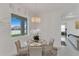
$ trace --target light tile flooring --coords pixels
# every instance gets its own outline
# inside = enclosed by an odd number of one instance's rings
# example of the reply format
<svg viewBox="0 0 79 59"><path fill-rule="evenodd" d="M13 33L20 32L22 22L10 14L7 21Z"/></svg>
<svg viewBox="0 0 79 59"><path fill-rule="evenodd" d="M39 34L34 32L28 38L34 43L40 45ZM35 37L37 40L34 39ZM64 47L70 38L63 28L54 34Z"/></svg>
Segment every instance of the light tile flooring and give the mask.
<svg viewBox="0 0 79 59"><path fill-rule="evenodd" d="M79 56L79 50L74 49L72 45L67 41L66 44L67 42L67 46L61 47L58 49L58 54L56 55L61 56Z"/></svg>

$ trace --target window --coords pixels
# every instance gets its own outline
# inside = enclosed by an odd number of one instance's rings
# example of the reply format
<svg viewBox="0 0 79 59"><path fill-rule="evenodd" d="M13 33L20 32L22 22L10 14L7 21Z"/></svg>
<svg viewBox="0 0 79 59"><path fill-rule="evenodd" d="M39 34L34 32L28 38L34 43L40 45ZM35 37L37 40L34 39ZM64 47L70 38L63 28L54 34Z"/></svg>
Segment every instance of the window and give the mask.
<svg viewBox="0 0 79 59"><path fill-rule="evenodd" d="M11 35L14 36L18 36L28 34L28 27L27 18L24 18L24 17L13 14L11 14Z"/></svg>
<svg viewBox="0 0 79 59"><path fill-rule="evenodd" d="M67 33L66 30L66 26L65 25L61 25L61 46L66 46L66 37Z"/></svg>

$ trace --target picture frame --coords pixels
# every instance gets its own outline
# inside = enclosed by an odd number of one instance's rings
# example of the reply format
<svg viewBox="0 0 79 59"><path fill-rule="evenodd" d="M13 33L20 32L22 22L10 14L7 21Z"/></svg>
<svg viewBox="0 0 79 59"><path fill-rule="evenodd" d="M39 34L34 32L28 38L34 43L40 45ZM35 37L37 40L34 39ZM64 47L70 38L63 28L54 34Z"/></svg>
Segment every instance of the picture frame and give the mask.
<svg viewBox="0 0 79 59"><path fill-rule="evenodd" d="M79 29L79 21L76 21L75 24L76 29Z"/></svg>

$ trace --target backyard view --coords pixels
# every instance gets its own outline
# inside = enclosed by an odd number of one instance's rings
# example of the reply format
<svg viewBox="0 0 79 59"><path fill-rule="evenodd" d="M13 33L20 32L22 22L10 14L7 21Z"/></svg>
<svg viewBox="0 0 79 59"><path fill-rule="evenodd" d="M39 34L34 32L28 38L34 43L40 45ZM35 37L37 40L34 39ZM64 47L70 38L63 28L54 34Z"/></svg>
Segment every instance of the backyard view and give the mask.
<svg viewBox="0 0 79 59"><path fill-rule="evenodd" d="M11 35L14 36L18 36L22 34L27 34L27 19L16 15L12 15L11 20Z"/></svg>
<svg viewBox="0 0 79 59"><path fill-rule="evenodd" d="M21 34L21 27L20 24L21 26L21 22L20 18L16 17L12 16L14 17L11 17L11 35L17 35Z"/></svg>

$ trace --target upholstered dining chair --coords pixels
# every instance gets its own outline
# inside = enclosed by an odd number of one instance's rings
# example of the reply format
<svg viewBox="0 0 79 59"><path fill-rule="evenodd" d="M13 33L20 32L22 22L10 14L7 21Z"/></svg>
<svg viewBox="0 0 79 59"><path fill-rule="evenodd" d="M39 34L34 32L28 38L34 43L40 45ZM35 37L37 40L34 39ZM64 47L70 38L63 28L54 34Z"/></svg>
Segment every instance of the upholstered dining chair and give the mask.
<svg viewBox="0 0 79 59"><path fill-rule="evenodd" d="M54 44L54 39L52 39L49 41L49 45L52 49Z"/></svg>
<svg viewBox="0 0 79 59"><path fill-rule="evenodd" d="M22 56L27 55L28 55L28 48L22 47L21 46L20 40L17 40L15 43L17 51L17 55L21 56L22 54Z"/></svg>
<svg viewBox="0 0 79 59"><path fill-rule="evenodd" d="M53 56L57 55L57 48L53 46L54 42L53 38L52 40L50 40L48 45L44 46L43 53L44 56Z"/></svg>
<svg viewBox="0 0 79 59"><path fill-rule="evenodd" d="M42 56L42 47L40 46L30 46L29 49L29 55L32 56Z"/></svg>

